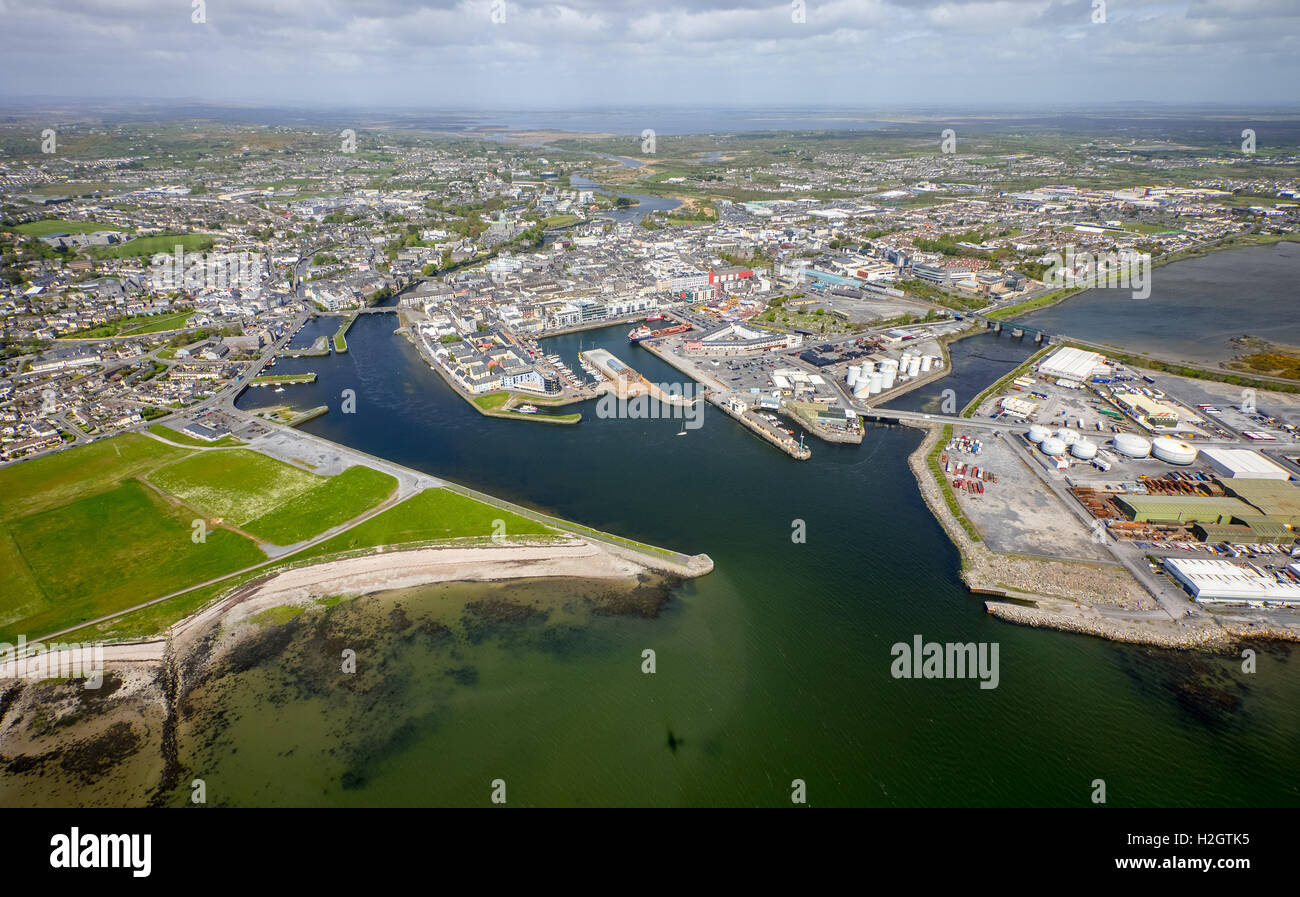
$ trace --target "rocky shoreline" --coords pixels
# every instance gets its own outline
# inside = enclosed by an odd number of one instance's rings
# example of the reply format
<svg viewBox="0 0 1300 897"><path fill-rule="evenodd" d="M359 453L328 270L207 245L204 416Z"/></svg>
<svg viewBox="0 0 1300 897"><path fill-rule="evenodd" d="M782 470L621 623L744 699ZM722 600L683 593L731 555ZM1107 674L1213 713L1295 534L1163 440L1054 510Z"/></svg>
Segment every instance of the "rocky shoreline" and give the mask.
<svg viewBox="0 0 1300 897"><path fill-rule="evenodd" d="M1007 622L1085 634L1120 642L1178 649L1225 649L1244 639L1267 639L1300 641L1300 633L1282 626L1254 626L1238 622L1172 620L1158 611L1158 604L1147 591L1122 568L998 554L972 538L953 515L925 460L943 434L939 425L907 423L927 434L908 461L924 500L964 559L960 576L973 593L998 596L985 602L986 611Z"/></svg>

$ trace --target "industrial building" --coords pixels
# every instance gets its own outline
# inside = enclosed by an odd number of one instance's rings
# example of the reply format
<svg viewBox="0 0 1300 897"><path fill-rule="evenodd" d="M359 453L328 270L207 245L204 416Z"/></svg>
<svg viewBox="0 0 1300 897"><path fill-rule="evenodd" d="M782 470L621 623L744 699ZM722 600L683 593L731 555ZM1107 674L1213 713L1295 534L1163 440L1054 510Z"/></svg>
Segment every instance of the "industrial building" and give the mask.
<svg viewBox="0 0 1300 897"><path fill-rule="evenodd" d="M1177 427L1180 419L1180 410L1177 406L1157 400L1136 392L1118 391L1113 393L1113 399L1132 412L1154 427Z"/></svg>
<svg viewBox="0 0 1300 897"><path fill-rule="evenodd" d="M1256 452L1247 449L1213 448L1201 449L1201 457L1222 477L1237 479L1262 479L1286 481L1290 479L1290 473L1282 467Z"/></svg>
<svg viewBox="0 0 1300 897"><path fill-rule="evenodd" d="M1300 491L1294 485L1276 480L1235 478L1222 482L1228 493L1252 505L1255 513L1292 527L1300 527Z"/></svg>
<svg viewBox="0 0 1300 897"><path fill-rule="evenodd" d="M1226 560L1185 558L1164 558L1163 567L1187 589L1194 599L1200 602L1259 602L1291 606L1300 605L1300 584L1285 582L1253 567L1236 565Z"/></svg>
<svg viewBox="0 0 1300 897"><path fill-rule="evenodd" d="M1101 354L1071 347L1061 347L1045 358L1038 366L1038 373L1043 376L1085 382L1097 372L1105 368L1105 358Z"/></svg>
<svg viewBox="0 0 1300 897"><path fill-rule="evenodd" d="M1139 522L1184 524L1195 523L1229 524L1234 520L1260 516L1257 510L1239 499L1230 497L1209 497L1203 496L1124 494L1115 497L1115 501L1121 510L1133 520Z"/></svg>

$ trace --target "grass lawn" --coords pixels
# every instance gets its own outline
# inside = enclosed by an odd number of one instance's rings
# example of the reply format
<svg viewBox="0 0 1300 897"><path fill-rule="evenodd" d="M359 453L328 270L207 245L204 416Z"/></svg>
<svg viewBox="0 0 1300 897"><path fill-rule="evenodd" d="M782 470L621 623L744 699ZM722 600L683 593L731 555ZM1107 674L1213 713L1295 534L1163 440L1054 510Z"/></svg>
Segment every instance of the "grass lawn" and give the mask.
<svg viewBox="0 0 1300 897"><path fill-rule="evenodd" d="M140 434L125 434L0 469L0 521L7 522L17 517L52 508L113 488L122 481L191 454L188 450L169 446Z"/></svg>
<svg viewBox="0 0 1300 897"><path fill-rule="evenodd" d="M155 424L148 427L149 431L165 439L182 444L203 447L219 447L244 445L242 441L230 435L225 436L213 441L206 441L181 432L161 424Z"/></svg>
<svg viewBox="0 0 1300 897"><path fill-rule="evenodd" d="M120 245L101 247L87 247L85 253L96 258L121 258L151 256L161 253L173 253L179 243L185 252L205 251L213 247L214 241L212 237L202 234L179 234L141 237Z"/></svg>
<svg viewBox="0 0 1300 897"><path fill-rule="evenodd" d="M250 385L263 385L275 383L283 383L314 382L316 378L316 373L305 373L303 374L289 374L277 375L277 374L258 376L249 381Z"/></svg>
<svg viewBox="0 0 1300 897"><path fill-rule="evenodd" d="M252 542L235 533L220 529L208 530L205 543L192 542L194 512L183 506L170 504L133 479L109 491L12 521L8 526L14 542L42 593L40 601L6 609L6 623L0 629L0 639L13 641L19 633L36 634L63 628L265 560L265 555Z"/></svg>
<svg viewBox="0 0 1300 897"><path fill-rule="evenodd" d="M381 503L397 488L397 479L387 474L358 464L283 503L272 511L248 523L243 529L255 536L278 545L289 545L315 536L330 528L344 523Z"/></svg>
<svg viewBox="0 0 1300 897"><path fill-rule="evenodd" d="M0 571L3 571L4 583L3 605L0 609L0 630L22 620L25 615L36 612L45 606L45 595L23 558L8 528L0 524Z"/></svg>
<svg viewBox="0 0 1300 897"><path fill-rule="evenodd" d="M505 391L499 391L473 397L472 401L481 409L489 411L499 410L510 399L510 393Z"/></svg>
<svg viewBox="0 0 1300 897"><path fill-rule="evenodd" d="M285 463L249 450L237 450L196 453L184 459L156 470L148 477L151 483L202 512L241 527L246 523L269 513L290 499L327 481L323 477L300 470Z"/></svg>
<svg viewBox="0 0 1300 897"><path fill-rule="evenodd" d="M467 537L491 537L494 533L494 520L504 520L506 537L517 535L544 535L554 531L534 521L445 489L436 488L425 490L352 529L294 557L309 557L383 545Z"/></svg>
<svg viewBox="0 0 1300 897"><path fill-rule="evenodd" d="M40 238L56 234L82 234L106 231L125 232L125 228L108 224L83 221L73 221L58 219L46 219L16 226L11 229L26 235Z"/></svg>
<svg viewBox="0 0 1300 897"><path fill-rule="evenodd" d="M82 330L60 336L59 339L90 339L124 335L144 334L184 328L186 320L193 315L192 309L177 313L162 315L142 315L119 318L97 327Z"/></svg>

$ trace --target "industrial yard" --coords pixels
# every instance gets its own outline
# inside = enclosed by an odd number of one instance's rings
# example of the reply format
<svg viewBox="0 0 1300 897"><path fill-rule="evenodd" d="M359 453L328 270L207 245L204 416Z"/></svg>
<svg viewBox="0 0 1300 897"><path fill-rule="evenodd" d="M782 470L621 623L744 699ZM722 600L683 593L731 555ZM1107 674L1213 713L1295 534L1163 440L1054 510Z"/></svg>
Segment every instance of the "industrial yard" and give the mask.
<svg viewBox="0 0 1300 897"><path fill-rule="evenodd" d="M1271 606L1277 626L1300 624L1293 608L1300 607L1300 565L1293 562L1300 515L1300 495L1289 421L1298 403L1271 393L1250 394L1255 409L1225 402L1189 401L1221 395L1232 388L1192 390L1181 379L1154 375L1107 362L1100 354L1063 346L983 400L974 417L1006 422L1007 430L957 432L944 454L946 463L958 459L996 476L997 483L972 492L952 476L960 471L945 465L958 505L994 551L1121 563L1154 594L1170 616L1201 616L1195 605L1252 612ZM1273 431L1238 436L1241 421Z"/></svg>

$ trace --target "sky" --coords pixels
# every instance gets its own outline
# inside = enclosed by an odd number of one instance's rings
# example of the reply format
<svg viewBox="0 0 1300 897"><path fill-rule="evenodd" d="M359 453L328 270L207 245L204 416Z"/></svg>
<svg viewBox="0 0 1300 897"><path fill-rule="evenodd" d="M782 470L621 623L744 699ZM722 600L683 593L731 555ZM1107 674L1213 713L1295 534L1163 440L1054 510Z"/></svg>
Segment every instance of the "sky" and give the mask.
<svg viewBox="0 0 1300 897"><path fill-rule="evenodd" d="M1294 108L1300 75L1300 0L785 0L572 0L562 3L503 0L104 0L0 0L0 96L7 98L148 98L316 107L455 109L571 109L595 106L791 105L889 107L923 104L948 107L1067 106L1136 102Z"/></svg>

